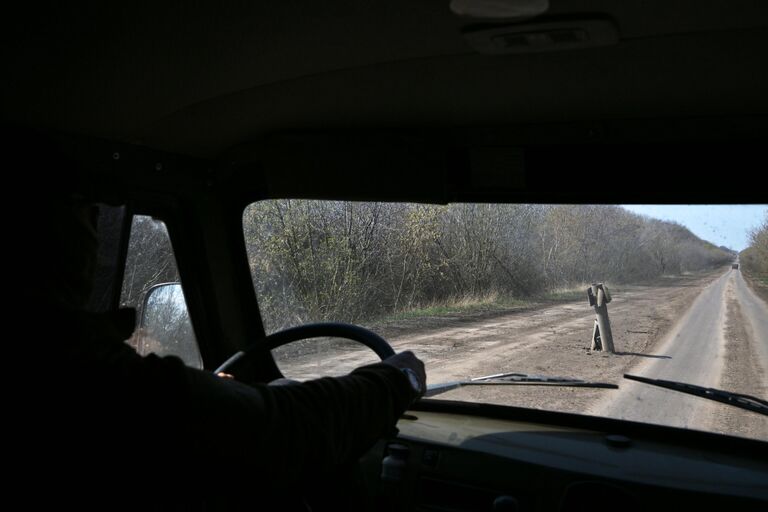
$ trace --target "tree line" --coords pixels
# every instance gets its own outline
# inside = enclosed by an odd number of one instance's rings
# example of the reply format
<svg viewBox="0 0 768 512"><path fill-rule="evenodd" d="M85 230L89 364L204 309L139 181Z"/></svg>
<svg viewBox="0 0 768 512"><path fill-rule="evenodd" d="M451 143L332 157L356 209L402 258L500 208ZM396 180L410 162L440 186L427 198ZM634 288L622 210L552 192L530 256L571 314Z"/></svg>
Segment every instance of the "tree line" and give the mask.
<svg viewBox="0 0 768 512"><path fill-rule="evenodd" d="M764 288L768 286L768 209L766 212L762 224L752 231L750 235L750 239L751 245L740 254L740 260L747 271L756 275Z"/></svg>
<svg viewBox="0 0 768 512"><path fill-rule="evenodd" d="M293 200L273 200L254 203L245 210L243 222L249 260L263 318L269 331L308 321L330 320L356 322L432 304L500 298L528 298L597 281L619 284L639 282L657 277L713 268L732 261L734 253L702 240L681 225L637 215L617 206L595 205L466 204L432 205L368 202Z"/></svg>
<svg viewBox="0 0 768 512"><path fill-rule="evenodd" d="M243 224L252 277L268 332L309 321L330 320L356 322L436 304L541 297L558 290L579 287L597 281L619 284L638 283L658 277L713 268L733 261L734 252L699 239L681 225L640 216L615 205L503 205L473 204L431 205L335 201L273 200L253 204L244 211ZM156 284L180 280L164 223L139 215L133 219L121 304L141 308L145 292ZM768 277L768 211L762 225L751 233L751 246L740 254L742 266L765 281ZM170 328L191 329L188 320L167 322ZM157 314L181 316L173 300L174 308L158 310ZM153 335L174 340L189 337L170 332Z"/></svg>

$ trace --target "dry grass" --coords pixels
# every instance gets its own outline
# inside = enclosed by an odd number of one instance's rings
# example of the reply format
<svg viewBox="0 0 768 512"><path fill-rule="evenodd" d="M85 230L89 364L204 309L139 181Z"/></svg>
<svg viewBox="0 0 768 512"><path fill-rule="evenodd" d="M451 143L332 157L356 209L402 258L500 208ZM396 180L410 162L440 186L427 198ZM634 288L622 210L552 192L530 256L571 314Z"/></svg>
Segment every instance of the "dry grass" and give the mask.
<svg viewBox="0 0 768 512"><path fill-rule="evenodd" d="M435 301L417 306L411 309L398 311L382 318L373 323L389 323L395 321L419 318L452 316L476 313L484 313L529 307L533 302L525 300L504 297L496 292L490 292L480 295L467 295L442 301Z"/></svg>
<svg viewBox="0 0 768 512"><path fill-rule="evenodd" d="M764 273L759 273L752 271L748 268L742 269L742 274L750 287L755 293L765 301L768 302L768 274Z"/></svg>

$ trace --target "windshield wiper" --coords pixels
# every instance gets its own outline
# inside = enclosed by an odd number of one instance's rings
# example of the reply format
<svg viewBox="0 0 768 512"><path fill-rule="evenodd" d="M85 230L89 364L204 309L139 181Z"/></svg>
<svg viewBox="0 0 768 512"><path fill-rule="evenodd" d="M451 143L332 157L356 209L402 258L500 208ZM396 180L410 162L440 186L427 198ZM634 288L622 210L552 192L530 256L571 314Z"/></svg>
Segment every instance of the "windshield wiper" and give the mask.
<svg viewBox="0 0 768 512"><path fill-rule="evenodd" d="M624 378L697 396L721 402L730 405L762 414L768 416L768 401L764 400L748 395L730 392L722 390L678 382L658 379L654 379L633 375L625 374Z"/></svg>
<svg viewBox="0 0 768 512"><path fill-rule="evenodd" d="M538 375L532 375L520 373L503 373L474 378L466 381L455 381L432 385L428 386L425 397L430 397L465 386L482 385L527 385L581 387L613 389L618 389L618 385L608 383L584 381L579 379L567 377L557 377Z"/></svg>

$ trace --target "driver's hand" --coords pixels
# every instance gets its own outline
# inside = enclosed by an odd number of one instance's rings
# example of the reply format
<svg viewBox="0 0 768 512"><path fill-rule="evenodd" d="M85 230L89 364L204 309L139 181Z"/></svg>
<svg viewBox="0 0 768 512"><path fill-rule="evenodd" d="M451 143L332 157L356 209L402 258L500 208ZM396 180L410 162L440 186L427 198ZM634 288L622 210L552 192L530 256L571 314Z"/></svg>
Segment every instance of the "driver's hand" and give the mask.
<svg viewBox="0 0 768 512"><path fill-rule="evenodd" d="M426 375L424 363L419 359L410 351L404 351L388 358L383 361L383 363L388 364L400 370L408 369L413 371L419 380L420 387L419 396L423 396L426 391Z"/></svg>

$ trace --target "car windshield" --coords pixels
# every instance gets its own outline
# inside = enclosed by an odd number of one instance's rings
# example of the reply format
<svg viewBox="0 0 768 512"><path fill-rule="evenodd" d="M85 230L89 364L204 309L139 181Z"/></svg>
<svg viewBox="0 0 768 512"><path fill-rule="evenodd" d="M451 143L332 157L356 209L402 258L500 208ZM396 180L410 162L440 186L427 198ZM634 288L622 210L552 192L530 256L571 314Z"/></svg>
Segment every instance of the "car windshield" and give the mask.
<svg viewBox="0 0 768 512"><path fill-rule="evenodd" d="M464 204L438 205L342 201L272 200L253 203L244 211L243 224L252 276L267 333L310 322L339 321L362 325L385 337L397 351L411 349L426 362L429 384L470 383L446 388L437 398L525 407L611 417L717 432L768 441L768 417L699 397L624 379L624 374L682 382L766 399L768 390L768 206L764 205L586 205ZM343 339L297 341L273 352L284 375L297 379L343 374L360 365L377 361L370 349ZM570 385L575 381L614 384L619 387Z"/></svg>

